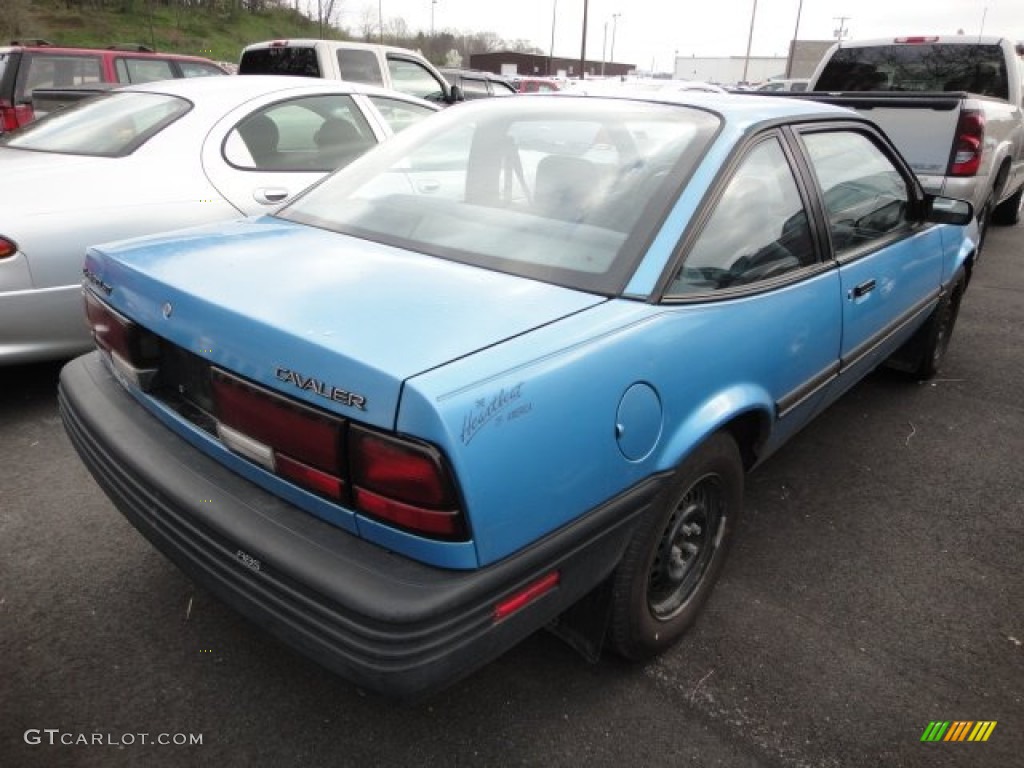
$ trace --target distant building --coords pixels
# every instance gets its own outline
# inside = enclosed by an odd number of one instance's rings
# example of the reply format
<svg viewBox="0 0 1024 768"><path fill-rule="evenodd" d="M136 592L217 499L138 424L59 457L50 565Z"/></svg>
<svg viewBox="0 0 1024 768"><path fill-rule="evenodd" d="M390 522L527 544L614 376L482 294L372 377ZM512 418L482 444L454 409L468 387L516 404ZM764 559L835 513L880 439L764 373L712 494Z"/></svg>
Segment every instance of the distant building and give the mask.
<svg viewBox="0 0 1024 768"><path fill-rule="evenodd" d="M508 76L516 75L542 77L557 77L578 78L580 74L580 58L576 59L518 52L505 51L487 53L471 54L469 58L470 68ZM605 77L616 77L634 72L636 68L634 64L588 60L585 62L586 76L591 77L600 77L603 71Z"/></svg>
<svg viewBox="0 0 1024 768"><path fill-rule="evenodd" d="M791 43L792 65L788 57L750 56L749 60L744 56L712 57L676 56L673 76L677 79L694 80L726 84L733 84L743 82L756 83L775 78L809 78L825 52L835 41L806 41L798 40Z"/></svg>

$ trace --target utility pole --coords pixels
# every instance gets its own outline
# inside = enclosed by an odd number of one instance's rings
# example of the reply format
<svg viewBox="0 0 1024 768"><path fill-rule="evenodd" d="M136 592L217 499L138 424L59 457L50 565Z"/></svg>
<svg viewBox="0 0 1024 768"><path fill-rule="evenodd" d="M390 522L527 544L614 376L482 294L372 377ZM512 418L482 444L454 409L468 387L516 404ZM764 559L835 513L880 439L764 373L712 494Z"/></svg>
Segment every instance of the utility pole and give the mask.
<svg viewBox="0 0 1024 768"><path fill-rule="evenodd" d="M796 44L799 37L799 31L802 9L803 0L799 0L798 12L796 17L796 21L793 38L790 47L790 53L787 62L785 77L788 79L792 77L793 61L796 51Z"/></svg>
<svg viewBox="0 0 1024 768"><path fill-rule="evenodd" d="M847 21L851 20L852 17L833 17L833 20L839 22L839 26L834 31L834 35L840 43L848 33L848 30L845 29L845 25Z"/></svg>
<svg viewBox="0 0 1024 768"><path fill-rule="evenodd" d="M553 73L553 51L555 36L555 28L557 9L557 0L553 0L551 31L551 39L549 51L547 75L550 77Z"/></svg>
<svg viewBox="0 0 1024 768"><path fill-rule="evenodd" d="M745 85L747 81L750 54L752 43L752 38L755 24L757 4L757 0L754 0L752 9L751 20L745 59L742 80Z"/></svg>
<svg viewBox="0 0 1024 768"><path fill-rule="evenodd" d="M585 80L586 62L586 42L587 34L588 12L589 0L584 0L583 26L582 35L580 65L580 71L579 80Z"/></svg>
<svg viewBox="0 0 1024 768"><path fill-rule="evenodd" d="M608 22L604 21L604 30L602 46L602 57L600 74L603 78L605 74L605 69L607 46L607 32Z"/></svg>

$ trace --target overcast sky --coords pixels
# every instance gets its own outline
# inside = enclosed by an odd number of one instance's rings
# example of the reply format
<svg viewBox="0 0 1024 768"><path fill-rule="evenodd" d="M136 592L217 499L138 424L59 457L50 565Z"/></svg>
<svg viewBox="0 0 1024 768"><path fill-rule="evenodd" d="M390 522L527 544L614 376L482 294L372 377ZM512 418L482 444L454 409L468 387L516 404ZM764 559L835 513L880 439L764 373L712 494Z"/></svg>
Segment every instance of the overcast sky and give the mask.
<svg viewBox="0 0 1024 768"><path fill-rule="evenodd" d="M640 69L671 69L673 55L722 56L745 55L754 0L589 0L587 58L601 61L603 45L609 61L614 28L614 60L636 64ZM833 39L841 18L850 38L888 37L900 35L955 34L961 29L967 34L1000 35L1024 42L1024 0L804 0L799 27L799 39ZM555 56L580 57L584 0L378 0L343 0L342 24L354 30L367 8L376 16L379 7L385 19L403 16L411 30L430 31L432 10L435 29L463 33L492 31L506 40L527 39L547 53L550 47L554 17ZM796 24L800 0L756 0L756 10L751 55L786 55Z"/></svg>

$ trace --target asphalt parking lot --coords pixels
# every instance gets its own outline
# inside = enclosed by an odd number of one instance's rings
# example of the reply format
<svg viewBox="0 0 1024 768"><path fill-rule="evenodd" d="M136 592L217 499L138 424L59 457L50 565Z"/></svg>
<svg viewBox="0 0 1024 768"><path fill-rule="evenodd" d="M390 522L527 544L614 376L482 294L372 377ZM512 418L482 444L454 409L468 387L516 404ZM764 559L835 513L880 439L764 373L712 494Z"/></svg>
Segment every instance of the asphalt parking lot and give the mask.
<svg viewBox="0 0 1024 768"><path fill-rule="evenodd" d="M870 376L749 478L745 516L722 580L695 629L674 650L646 668L607 658L591 666L548 633L540 633L459 685L427 701L400 704L364 694L269 638L181 575L114 510L70 449L56 410L56 364L2 370L0 380L0 766L244 765L597 766L1014 766L1024 753L1024 292L1024 227L994 229L963 306L944 371L932 383L916 383L884 370ZM986 743L921 743L922 732L932 720L997 722ZM201 745L143 744L144 740L201 736Z"/></svg>

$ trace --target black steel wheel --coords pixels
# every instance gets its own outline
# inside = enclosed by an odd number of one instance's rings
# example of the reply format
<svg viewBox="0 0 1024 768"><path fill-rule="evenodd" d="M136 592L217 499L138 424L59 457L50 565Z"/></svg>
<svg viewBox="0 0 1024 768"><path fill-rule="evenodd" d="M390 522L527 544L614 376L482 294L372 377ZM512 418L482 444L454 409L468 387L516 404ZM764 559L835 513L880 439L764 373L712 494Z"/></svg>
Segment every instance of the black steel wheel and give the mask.
<svg viewBox="0 0 1024 768"><path fill-rule="evenodd" d="M672 646L693 623L720 573L742 503L744 469L736 443L728 434L718 433L707 440L683 462L659 499L636 531L614 575L612 603L611 644L616 651L627 658L637 660L652 657Z"/></svg>
<svg viewBox="0 0 1024 768"><path fill-rule="evenodd" d="M963 280L955 284L941 301L923 328L919 331L920 357L918 365L914 373L920 379L930 379L938 373L947 352L958 316L963 293Z"/></svg>

